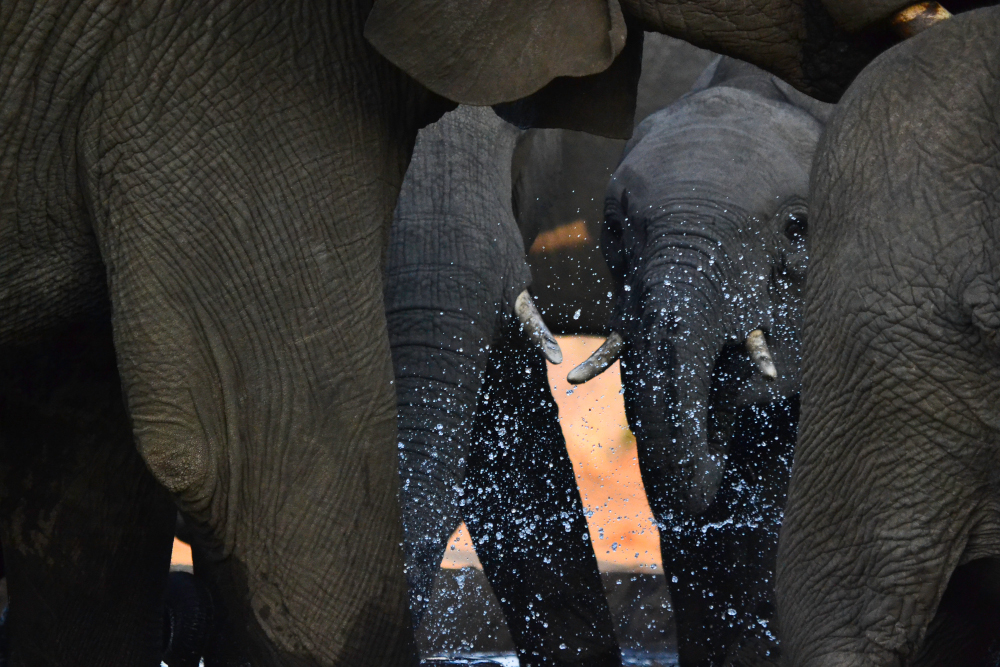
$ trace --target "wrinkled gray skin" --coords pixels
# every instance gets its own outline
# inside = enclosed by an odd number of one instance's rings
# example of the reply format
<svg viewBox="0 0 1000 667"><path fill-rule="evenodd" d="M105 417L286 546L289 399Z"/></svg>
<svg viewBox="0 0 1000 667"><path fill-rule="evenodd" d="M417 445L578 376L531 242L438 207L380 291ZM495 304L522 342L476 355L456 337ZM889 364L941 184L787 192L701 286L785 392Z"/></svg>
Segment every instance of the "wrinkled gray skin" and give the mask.
<svg viewBox="0 0 1000 667"><path fill-rule="evenodd" d="M571 130L553 129L531 129L523 133L515 151L512 167L514 211L524 239L532 275L532 293L550 328L560 334L606 335L611 308L611 278L598 244L603 217L605 189L626 145L626 140L608 138ZM667 106L689 91L698 76L715 56L711 53L665 35L646 33L644 37L641 74L638 84L635 119L636 125L650 114ZM571 247L545 249L531 246L539 235L582 220L586 228L586 239Z"/></svg>
<svg viewBox="0 0 1000 667"><path fill-rule="evenodd" d="M602 246L616 284L616 304L610 327L625 338L622 367L627 417L637 439L640 467L649 501L660 527L662 553L678 625L681 665L717 665L730 653L771 650L773 560L797 417L799 334L801 323L801 290L805 275L805 218L810 164L828 106L811 100L752 65L724 58L707 68L692 93L639 125L608 187ZM763 329L778 371L777 381L765 382L744 350L744 339L754 329Z"/></svg>
<svg viewBox="0 0 1000 667"><path fill-rule="evenodd" d="M1000 26L1000 9L987 9L959 16L889 51L862 74L838 107L817 156L813 180L809 278L806 293L802 419L779 550L776 593L787 664L796 666L994 665L1000 653L1000 356L1000 181L998 177L1000 57L994 45Z"/></svg>
<svg viewBox="0 0 1000 667"><path fill-rule="evenodd" d="M780 76L798 89L820 99L835 101L854 77L872 58L896 41L888 23L893 14L913 4L908 0L729 0L707 3L696 0L585 0L575 3L484 3L471 6L454 4L449 0L377 0L366 34L381 54L435 92L467 104L493 104L519 99L538 90L537 84L558 62L569 76L582 77L607 67L612 53L617 53L627 22L640 29L674 36L706 49L752 62ZM556 80L552 87L561 89L565 81ZM512 62L519 66L515 73L509 68Z"/></svg>
<svg viewBox="0 0 1000 667"><path fill-rule="evenodd" d="M11 600L8 657L11 665L157 665L162 651L163 603L177 506L202 534L196 567L226 611L209 665L397 665L413 662L396 495L395 402L381 294L384 239L417 126L437 113L430 95L375 55L360 35L367 8L344 3L170 2L4 2L0 10L0 322L0 528Z"/></svg>
<svg viewBox="0 0 1000 667"><path fill-rule="evenodd" d="M0 379L2 539L12 600L9 654L11 664L155 664L160 652L164 587L176 507L200 534L195 566L224 612L210 665L401 665L414 661L396 497L395 404L381 270L392 212L417 130L452 106L427 90L486 105L517 100L548 84L588 91L595 103L536 113L560 126L620 134L632 121L626 84L601 97L601 85L631 82L630 76L600 75L624 49L626 30L617 3L436 3L419 0L265 2L261 0L11 0L0 5ZM644 26L764 64L805 88L836 96L878 49L844 30L875 23L907 2L884 0L852 15L853 1L802 5L792 0L714 3L627 0L622 12ZM542 94L527 104L559 105Z"/></svg>
<svg viewBox="0 0 1000 667"><path fill-rule="evenodd" d="M448 537L465 520L492 587L503 609L523 665L621 665L621 661L581 502L539 350L527 339L514 313L514 301L530 282L522 242L510 208L510 161L519 132L487 108L461 107L420 132L397 206L387 258L386 311L397 385L401 497L410 601L416 626L427 607Z"/></svg>

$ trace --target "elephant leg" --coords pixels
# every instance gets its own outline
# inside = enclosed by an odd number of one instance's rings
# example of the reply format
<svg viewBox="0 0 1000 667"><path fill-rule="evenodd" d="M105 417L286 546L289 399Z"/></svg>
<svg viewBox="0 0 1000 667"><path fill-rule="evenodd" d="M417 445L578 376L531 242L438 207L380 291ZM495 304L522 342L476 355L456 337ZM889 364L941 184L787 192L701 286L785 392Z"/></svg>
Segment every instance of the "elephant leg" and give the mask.
<svg viewBox="0 0 1000 667"><path fill-rule="evenodd" d="M921 400L901 405L876 401L861 393L850 402L804 406L803 435L799 440L781 533L777 565L776 591L782 631L782 651L790 663L806 667L895 665L912 664L926 637L931 641L924 664L978 664L934 660L967 613L975 620L976 612L963 601L969 588L959 564L968 551L985 556L998 553L993 505L977 479L985 465L970 465L966 453L976 447L939 420L945 409L935 409L925 416L917 412L945 401L919 382L891 385L879 376L871 384L883 384L921 396Z"/></svg>
<svg viewBox="0 0 1000 667"><path fill-rule="evenodd" d="M721 559L722 539L712 531L713 535L697 536L695 530L688 530L681 534L661 528L661 552L668 582L677 635L679 664L685 666L718 664L725 653L725 642L719 637L726 610L732 605L731 601L718 599L713 592L719 588L713 575L719 575L717 561Z"/></svg>
<svg viewBox="0 0 1000 667"><path fill-rule="evenodd" d="M309 68L260 54L281 52L287 33L273 27L284 15L270 11L254 13L240 35L254 35L251 42L192 38L188 59L208 63L197 83L178 73L168 84L196 87L209 97L175 95L178 107L167 113L143 113L143 123L123 123L120 118L161 103L147 95L165 75L154 59L134 64L123 52L108 57L131 90L132 108L101 111L85 141L99 247L108 271L116 351L138 451L201 536L206 557L195 566L223 614L211 665L394 667L416 664L402 549L393 375L383 302L381 270L388 222L413 136L405 129L391 142L385 133L395 117L347 100L337 107L326 93L300 106L262 85L235 100L228 90L233 84L281 68L269 81L301 82ZM223 25L232 18L214 5L192 4L178 21ZM103 128L119 128L123 136L107 143ZM137 45L157 38L144 33L132 37ZM261 118L247 132L247 117ZM241 60L251 50L254 64Z"/></svg>
<svg viewBox="0 0 1000 667"><path fill-rule="evenodd" d="M0 527L11 603L7 623L10 665L105 665L158 666L163 649L163 610L176 510L163 487L154 480L135 449L124 403L108 325L70 327L42 344L3 350L0 372Z"/></svg>
<svg viewBox="0 0 1000 667"><path fill-rule="evenodd" d="M972 561L959 567L954 571L933 619L928 627L922 647L913 664L919 667L961 665L980 667L995 666L1000 658L1000 558L986 558Z"/></svg>
<svg viewBox="0 0 1000 667"><path fill-rule="evenodd" d="M661 552L667 574L677 627L679 662L684 666L720 665L728 658L737 664L775 662L778 654L772 624L774 617L773 580L779 523L787 487L798 414L797 398L768 405L746 407L739 411L731 441L725 473L719 492L706 512L661 530Z"/></svg>
<svg viewBox="0 0 1000 667"><path fill-rule="evenodd" d="M745 556L751 543L761 541L755 531L750 529L725 529L708 528L703 532L696 526L682 534L662 532L661 549L665 563L677 632L679 664L685 667L708 667L722 664L730 647L739 642L746 609L747 595L734 585L739 576L749 569L740 556ZM745 582L755 589L754 582Z"/></svg>
<svg viewBox="0 0 1000 667"><path fill-rule="evenodd" d="M205 586L192 574L184 571L171 571L169 580L165 610L166 617L164 622L165 646L163 661L170 667L197 667L210 651L212 642L215 638L216 620L215 605Z"/></svg>
<svg viewBox="0 0 1000 667"><path fill-rule="evenodd" d="M515 328L492 353L477 416L476 438L472 446L466 488L466 520L480 560L502 608L517 649L522 667L541 665L582 665L597 667L621 665L621 658L570 460L557 419L558 414L548 386L545 363L538 351L528 348Z"/></svg>

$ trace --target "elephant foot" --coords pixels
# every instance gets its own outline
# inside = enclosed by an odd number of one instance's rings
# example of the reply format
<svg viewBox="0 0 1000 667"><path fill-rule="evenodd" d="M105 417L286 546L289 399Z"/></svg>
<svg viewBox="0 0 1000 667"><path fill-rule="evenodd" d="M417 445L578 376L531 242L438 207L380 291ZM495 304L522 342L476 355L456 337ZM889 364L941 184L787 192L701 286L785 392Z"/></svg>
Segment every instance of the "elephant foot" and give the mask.
<svg viewBox="0 0 1000 667"><path fill-rule="evenodd" d="M188 572L177 571L170 574L164 613L164 647L163 662L169 667L197 667L204 656L210 639L214 631L214 610L211 596L207 588Z"/></svg>

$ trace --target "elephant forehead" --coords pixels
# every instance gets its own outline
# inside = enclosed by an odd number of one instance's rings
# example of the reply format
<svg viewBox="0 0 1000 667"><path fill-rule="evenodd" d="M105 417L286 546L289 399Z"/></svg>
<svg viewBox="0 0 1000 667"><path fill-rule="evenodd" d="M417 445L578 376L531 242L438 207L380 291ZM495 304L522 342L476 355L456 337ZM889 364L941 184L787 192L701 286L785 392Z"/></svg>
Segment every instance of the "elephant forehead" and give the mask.
<svg viewBox="0 0 1000 667"><path fill-rule="evenodd" d="M667 202L709 198L757 214L771 214L790 196L807 197L811 160L822 129L812 116L788 104L763 99L736 89L713 89L691 96L645 120L637 132L639 136L626 150L626 154L614 175L611 194L628 193L630 214L655 209Z"/></svg>

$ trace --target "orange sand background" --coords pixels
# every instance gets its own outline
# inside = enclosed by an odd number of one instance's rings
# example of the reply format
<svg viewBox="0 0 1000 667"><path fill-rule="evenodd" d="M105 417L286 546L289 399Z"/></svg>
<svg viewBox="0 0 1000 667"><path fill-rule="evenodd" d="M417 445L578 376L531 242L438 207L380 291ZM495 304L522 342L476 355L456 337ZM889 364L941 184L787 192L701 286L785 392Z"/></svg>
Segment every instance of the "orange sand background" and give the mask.
<svg viewBox="0 0 1000 667"><path fill-rule="evenodd" d="M657 532L643 489L637 465L635 441L627 427L622 397L618 363L600 376L585 384L574 387L566 382L565 375L598 347L601 341L594 337L558 337L565 359L559 366L549 365L549 382L560 413L560 420L588 518L588 525L600 568L604 571L639 570L660 572L661 566ZM451 537L442 567L458 568L470 565L480 567L464 524ZM183 542L175 541L174 564L191 564L190 549Z"/></svg>

